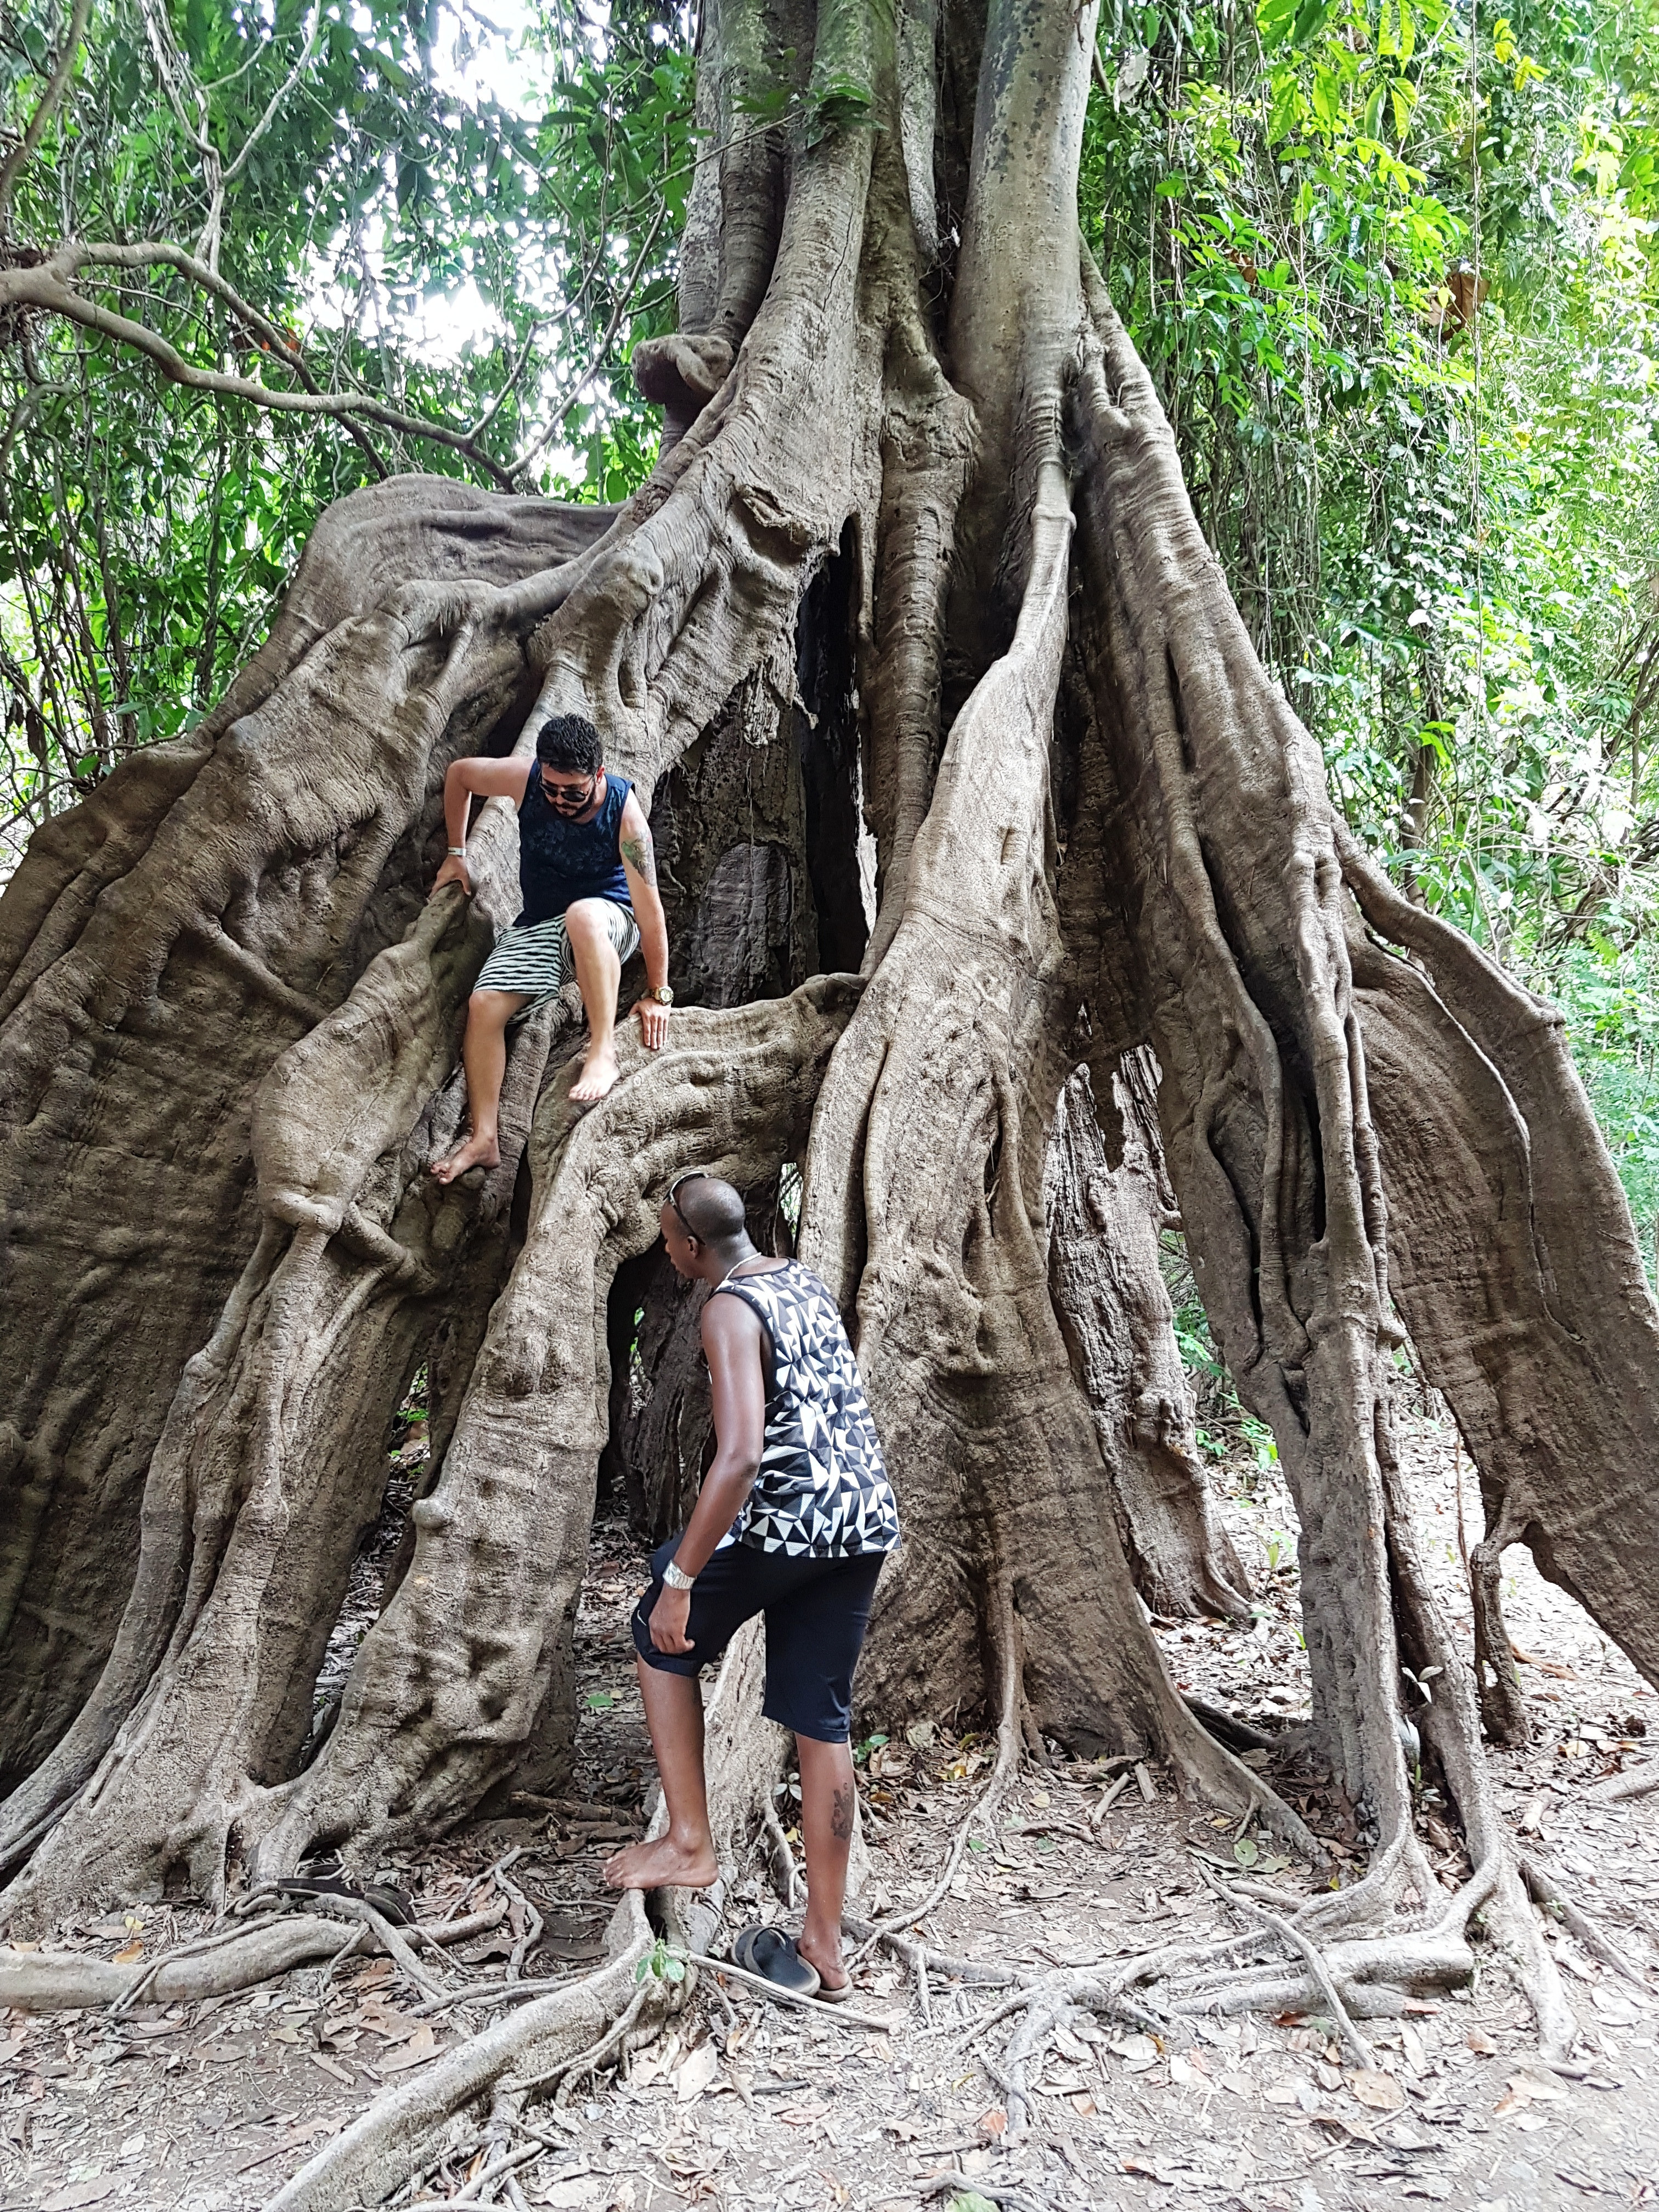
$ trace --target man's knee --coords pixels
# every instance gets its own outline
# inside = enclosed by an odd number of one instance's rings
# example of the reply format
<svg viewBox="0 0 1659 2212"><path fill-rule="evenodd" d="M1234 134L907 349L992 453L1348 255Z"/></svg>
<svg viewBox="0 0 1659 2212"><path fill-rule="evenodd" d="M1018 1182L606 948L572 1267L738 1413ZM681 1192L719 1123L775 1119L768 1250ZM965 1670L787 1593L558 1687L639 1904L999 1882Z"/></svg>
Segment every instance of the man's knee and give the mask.
<svg viewBox="0 0 1659 2212"><path fill-rule="evenodd" d="M573 945L615 950L611 944L606 901L596 898L574 901L566 910L564 918L567 934Z"/></svg>
<svg viewBox="0 0 1659 2212"><path fill-rule="evenodd" d="M473 990L469 999L468 1015L469 1026L504 1029L514 1012L525 1001L520 994L490 989Z"/></svg>

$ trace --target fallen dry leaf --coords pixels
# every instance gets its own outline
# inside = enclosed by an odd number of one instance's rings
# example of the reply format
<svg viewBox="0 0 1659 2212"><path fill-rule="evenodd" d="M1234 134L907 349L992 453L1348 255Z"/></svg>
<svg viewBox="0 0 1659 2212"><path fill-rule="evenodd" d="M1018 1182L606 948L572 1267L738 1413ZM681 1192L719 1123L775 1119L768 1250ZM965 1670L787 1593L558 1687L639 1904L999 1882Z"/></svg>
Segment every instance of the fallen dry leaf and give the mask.
<svg viewBox="0 0 1659 2212"><path fill-rule="evenodd" d="M694 2050L682 2063L673 2076L677 2101L688 2104L708 2088L719 2075L719 2054L713 2042L705 2042Z"/></svg>
<svg viewBox="0 0 1659 2212"><path fill-rule="evenodd" d="M1007 2126L1006 2113L1001 2107L992 2107L981 2115L978 2124L981 2132L992 2138L1000 2137Z"/></svg>
<svg viewBox="0 0 1659 2212"><path fill-rule="evenodd" d="M1498 2047L1492 2038L1479 2027L1472 2027L1466 2035L1465 2041L1468 2048L1480 2055L1494 2055Z"/></svg>
<svg viewBox="0 0 1659 2212"><path fill-rule="evenodd" d="M115 2193L120 2185L120 2176L108 2175L68 2185L44 2201L41 2212L79 2212L79 2209L99 2203Z"/></svg>
<svg viewBox="0 0 1659 2212"><path fill-rule="evenodd" d="M423 2022L402 2046L387 2053L379 2063L379 2070L383 2075L408 2069L424 2063L436 2054L436 2037L431 2022Z"/></svg>
<svg viewBox="0 0 1659 2212"><path fill-rule="evenodd" d="M1493 2109L1498 2116L1509 2116L1534 2102L1564 2099L1567 2094L1560 2083L1551 2077L1530 2072L1521 2072L1509 2078L1504 2096Z"/></svg>
<svg viewBox="0 0 1659 2212"><path fill-rule="evenodd" d="M112 1963L119 1965L127 1965L137 1963L143 1955L143 1945L141 1940L132 1939L113 1955Z"/></svg>
<svg viewBox="0 0 1659 2212"><path fill-rule="evenodd" d="M1073 2094L1070 2100L1074 2109L1082 2117L1085 2118L1094 2117L1097 2109L1091 2097L1085 2093Z"/></svg>
<svg viewBox="0 0 1659 2212"><path fill-rule="evenodd" d="M1309 2116L1312 2124L1326 2126L1376 2148L1382 2148L1382 2140L1365 2122L1352 2120L1334 2111L1318 2110Z"/></svg>
<svg viewBox="0 0 1659 2212"><path fill-rule="evenodd" d="M776 2116L783 2123L793 2127L811 2125L826 2116L830 2108L826 2101L793 2103L780 2110Z"/></svg>
<svg viewBox="0 0 1659 2212"><path fill-rule="evenodd" d="M1401 2084L1390 2075L1374 2069L1358 2069L1351 2078L1349 2086L1356 2098L1369 2108L1381 2112L1397 2112L1404 2107L1405 2093Z"/></svg>
<svg viewBox="0 0 1659 2212"><path fill-rule="evenodd" d="M1123 2154L1120 2160L1121 2170L1127 2173L1152 2179L1167 2186L1175 2186L1175 2174L1150 2160L1131 2154Z"/></svg>

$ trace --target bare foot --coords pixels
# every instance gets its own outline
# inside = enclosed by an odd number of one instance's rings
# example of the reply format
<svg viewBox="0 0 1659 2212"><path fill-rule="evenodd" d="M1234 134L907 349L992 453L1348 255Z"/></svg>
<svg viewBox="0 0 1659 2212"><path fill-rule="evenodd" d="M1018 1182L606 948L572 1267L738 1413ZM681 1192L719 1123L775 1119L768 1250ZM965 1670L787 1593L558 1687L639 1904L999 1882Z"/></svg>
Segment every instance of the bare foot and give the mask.
<svg viewBox="0 0 1659 2212"><path fill-rule="evenodd" d="M837 1938L826 1939L810 1936L804 1931L796 1940L797 1953L817 1971L824 1990L838 1990L848 1986L849 1978L843 1964L840 1942Z"/></svg>
<svg viewBox="0 0 1659 2212"><path fill-rule="evenodd" d="M500 1154L497 1139L493 1133L482 1136L474 1133L442 1158L432 1164L431 1173L441 1184L448 1185L473 1166L494 1167L499 1164Z"/></svg>
<svg viewBox="0 0 1659 2212"><path fill-rule="evenodd" d="M720 1871L711 1840L691 1849L666 1836L630 1846L613 1855L603 1867L603 1880L614 1889L649 1890L662 1887L705 1888L714 1884Z"/></svg>
<svg viewBox="0 0 1659 2212"><path fill-rule="evenodd" d="M568 1096L575 1103L590 1103L605 1097L618 1080L619 1068L614 1048L607 1046L591 1048L585 1061L581 1075L570 1089Z"/></svg>

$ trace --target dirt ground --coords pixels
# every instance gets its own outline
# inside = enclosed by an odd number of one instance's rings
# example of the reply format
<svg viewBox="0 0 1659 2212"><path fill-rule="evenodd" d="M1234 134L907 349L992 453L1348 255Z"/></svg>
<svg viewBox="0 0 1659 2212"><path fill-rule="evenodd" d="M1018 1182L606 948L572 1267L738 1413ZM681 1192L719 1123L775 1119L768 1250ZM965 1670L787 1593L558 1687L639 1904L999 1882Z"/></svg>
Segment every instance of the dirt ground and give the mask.
<svg viewBox="0 0 1659 2212"><path fill-rule="evenodd" d="M545 2148L514 2178L519 2202L599 2212L763 2206L1122 2212L1188 2197L1223 2212L1380 2212L1433 2202L1473 2212L1654 2201L1659 2167L1659 1796L1596 1807L1584 1785L1659 1753L1659 1703L1583 1614L1512 1550L1506 1598L1535 1736L1524 1752L1493 1753L1506 1808L1534 1852L1613 1939L1627 1973L1616 1973L1553 1922L1547 1930L1584 2031L1574 2078L1540 2064L1527 2008L1489 1945L1471 1988L1367 2027L1389 2082L1360 2081L1318 2021L1200 2019L1187 2049L1103 2023L1092 2041L1064 2033L1049 2051L1024 2141L1006 2144L994 2065L1007 2030L977 2031L998 1994L956 1984L921 2010L913 1983L883 1956L860 1967L860 2005L884 2030L789 2011L703 1981L672 2034L569 2109L537 2108ZM420 1993L382 1961L301 1972L242 1996L133 2015L0 2014L0 2212L222 2212L257 2206L376 2094L495 2015L491 2002L418 2017ZM1180 1808L1154 1768L1097 1810L1121 1768L1060 1759L1021 1776L924 1932L946 1952L1027 1967L1113 1960L1183 1933L1231 1929L1193 1855L1304 1894L1309 1877L1261 1839ZM576 1774L557 1810L481 1825L420 1865L386 1868L432 1921L488 1893L468 1888L511 1850L512 1916L463 1953L458 1973L496 1981L528 1929L525 1976L578 1974L599 1954L610 1909L598 1869L619 1834L636 1831L653 1777L630 1664L627 1613L645 1577L640 1550L613 1521L599 1524L578 1631L582 1708ZM1242 1455L1216 1471L1224 1511L1261 1596L1255 1623L1159 1626L1176 1680L1194 1694L1269 1727L1305 1709L1305 1662L1296 1633L1294 1522L1276 1467ZM989 1743L939 1718L895 1741L867 1741L861 1768L872 1884L859 1910L899 1908L926 1893L989 1764ZM1402 1424L1422 1539L1451 1613L1468 1626L1458 1544L1457 1455L1449 1428L1420 1414ZM144 1956L200 1929L202 1915L162 1910L58 1931L62 1944ZM321 1690L346 1667L374 1602L406 1487L365 1552ZM402 2201L453 2203L478 2166L477 2117L451 2123L454 2156ZM1364 1865L1328 1795L1285 1778L1312 1826ZM1419 1823L1449 1885L1465 1863L1430 1801ZM735 1913L788 1920L764 1877L740 1883ZM1464 1469L1470 1539L1479 1536L1479 1500Z"/></svg>

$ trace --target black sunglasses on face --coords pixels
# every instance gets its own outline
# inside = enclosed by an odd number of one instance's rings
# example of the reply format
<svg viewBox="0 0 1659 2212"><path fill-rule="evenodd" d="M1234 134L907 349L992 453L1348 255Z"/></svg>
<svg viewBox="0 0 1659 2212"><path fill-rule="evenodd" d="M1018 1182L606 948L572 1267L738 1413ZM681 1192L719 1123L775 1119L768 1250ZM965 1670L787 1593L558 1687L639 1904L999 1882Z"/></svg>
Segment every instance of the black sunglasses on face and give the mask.
<svg viewBox="0 0 1659 2212"><path fill-rule="evenodd" d="M585 787L549 783L544 775L541 786L544 795L550 804L569 804L579 807L586 804L592 796L597 782L597 773L588 778Z"/></svg>

